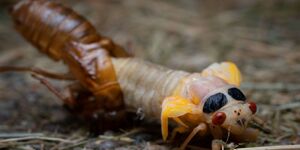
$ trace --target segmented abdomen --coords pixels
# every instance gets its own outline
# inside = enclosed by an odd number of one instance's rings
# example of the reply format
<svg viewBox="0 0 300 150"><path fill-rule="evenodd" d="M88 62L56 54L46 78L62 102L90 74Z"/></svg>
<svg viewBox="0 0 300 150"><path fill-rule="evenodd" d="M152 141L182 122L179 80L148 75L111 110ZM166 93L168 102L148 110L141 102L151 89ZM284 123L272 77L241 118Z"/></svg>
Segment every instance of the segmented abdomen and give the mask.
<svg viewBox="0 0 300 150"><path fill-rule="evenodd" d="M135 58L113 58L112 61L115 68L117 74L118 80L124 93L124 100L127 107L136 109L140 107L147 117L148 118L160 119L161 107L162 102L165 97L172 95L175 89L181 80L185 77L189 75L189 73L182 71L173 70L157 65Z"/></svg>
<svg viewBox="0 0 300 150"><path fill-rule="evenodd" d="M57 60L61 59L62 55L61 53L64 48L66 42L73 41L84 43L98 43L100 48L101 47L109 51L110 55L120 57L128 55L124 49L114 43L109 39L105 37L100 36L94 27L86 19L79 15L71 9L63 6L60 4L56 3L46 0L23 0L15 5L11 11L15 24L15 28L29 41L41 51L47 54L53 58Z"/></svg>

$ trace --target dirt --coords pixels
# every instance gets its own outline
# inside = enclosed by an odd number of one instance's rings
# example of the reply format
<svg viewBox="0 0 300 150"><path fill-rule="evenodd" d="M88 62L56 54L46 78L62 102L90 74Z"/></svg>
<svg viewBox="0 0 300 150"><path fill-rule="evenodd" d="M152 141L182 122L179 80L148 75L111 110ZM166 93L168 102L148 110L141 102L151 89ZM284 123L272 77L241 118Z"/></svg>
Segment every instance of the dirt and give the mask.
<svg viewBox="0 0 300 150"><path fill-rule="evenodd" d="M234 61L239 67L243 75L242 89L247 94L248 98L257 103L259 109L257 115L263 119L272 132L268 133L262 132L256 142L240 144L240 147L247 147L273 145L279 145L300 144L300 31L300 1L292 0L260 1L256 0L248 1L229 0L225 1L194 0L188 1L171 0L163 1L156 0L150 1L128 0L105 0L101 1L93 0L78 1L64 0L60 2L73 8L93 23L100 33L113 39L118 43L133 52L134 56L175 69L179 69L194 72L199 72L211 63L223 61ZM87 125L87 122L74 117L63 108L60 101L42 85L28 74L18 73L1 73L0 78L0 149L120 149L172 149L178 144L162 142L159 124L146 122L147 118L137 123L132 127L121 128L116 131L107 131L97 136L92 136ZM56 72L67 72L67 68L60 62L54 62L39 52L22 38L13 28L12 21L6 10L16 1L2 0L0 4L0 65L29 66L39 67ZM56 87L62 90L68 82L51 80ZM196 149L203 146L193 142L189 148Z"/></svg>

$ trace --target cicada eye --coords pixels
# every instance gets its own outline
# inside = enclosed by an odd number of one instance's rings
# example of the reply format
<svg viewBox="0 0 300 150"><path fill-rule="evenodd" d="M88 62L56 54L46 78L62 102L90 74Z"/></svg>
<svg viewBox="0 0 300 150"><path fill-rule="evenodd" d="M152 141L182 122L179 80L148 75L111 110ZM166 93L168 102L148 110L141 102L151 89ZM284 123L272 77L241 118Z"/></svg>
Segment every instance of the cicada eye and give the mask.
<svg viewBox="0 0 300 150"><path fill-rule="evenodd" d="M244 101L246 100L246 98L244 94L237 88L233 87L235 88L232 88L228 89L228 94L233 98L237 100Z"/></svg>
<svg viewBox="0 0 300 150"><path fill-rule="evenodd" d="M222 93L218 93L216 94L215 94L209 97L208 98L204 104L203 108L203 112L208 113L214 112L218 110L226 104L227 104L227 100L226 96Z"/></svg>

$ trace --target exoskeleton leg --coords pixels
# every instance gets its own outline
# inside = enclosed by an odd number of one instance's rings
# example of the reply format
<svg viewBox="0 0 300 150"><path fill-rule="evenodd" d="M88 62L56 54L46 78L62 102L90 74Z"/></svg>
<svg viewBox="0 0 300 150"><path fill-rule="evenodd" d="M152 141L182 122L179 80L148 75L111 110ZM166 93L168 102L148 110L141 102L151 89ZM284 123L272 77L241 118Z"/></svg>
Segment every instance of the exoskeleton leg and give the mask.
<svg viewBox="0 0 300 150"><path fill-rule="evenodd" d="M93 134L97 134L106 130L107 129L117 129L117 126L124 125L125 121L125 117L126 113L125 110L112 111L108 112L103 109L103 103L101 103L101 100L97 100L92 93L83 87L77 82L75 82L67 86L67 92L61 92L53 86L50 82L43 78L35 75L33 75L35 79L39 80L45 86L60 99L62 100L65 106L72 114L76 114L77 116L81 117L87 121L89 125L89 128ZM120 124L121 121L124 124Z"/></svg>
<svg viewBox="0 0 300 150"><path fill-rule="evenodd" d="M40 68L32 67L24 67L8 66L1 66L0 68L0 72L29 72L40 75L46 77L54 79L65 80L75 80L75 78L69 74L63 74L55 73L44 70Z"/></svg>
<svg viewBox="0 0 300 150"><path fill-rule="evenodd" d="M66 96L52 85L50 82L45 79L41 77L36 75L37 74L32 74L32 78L33 77L38 80L39 80L41 84L45 85L48 89L50 91L60 99L65 105L69 105L70 106L74 104L74 100L71 98Z"/></svg>
<svg viewBox="0 0 300 150"><path fill-rule="evenodd" d="M73 113L79 114L83 116L92 116L93 111L99 109L99 111L102 106L100 105L103 103L99 103L95 104L94 101L96 101L95 98L91 92L84 88L78 83L76 82L67 86L66 92L62 92L60 91L53 85L47 80L44 78L33 74L32 76L36 79L40 81L40 83L46 86L49 90L51 92L59 98L69 110Z"/></svg>

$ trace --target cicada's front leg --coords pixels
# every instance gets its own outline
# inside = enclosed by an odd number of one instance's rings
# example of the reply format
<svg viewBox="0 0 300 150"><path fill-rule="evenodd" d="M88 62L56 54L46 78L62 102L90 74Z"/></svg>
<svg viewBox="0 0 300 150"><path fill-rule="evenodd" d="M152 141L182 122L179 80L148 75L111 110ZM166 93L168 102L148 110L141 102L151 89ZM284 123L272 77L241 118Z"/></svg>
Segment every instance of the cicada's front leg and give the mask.
<svg viewBox="0 0 300 150"><path fill-rule="evenodd" d="M179 126L179 127L174 130L174 132L184 132L189 128L186 124L181 121L179 117L185 115L189 113L198 113L197 108L196 110L196 105L194 104L189 100L179 96L171 96L165 98L162 105L161 122L161 127L163 139L165 142L168 136L168 119L171 118L180 125Z"/></svg>

